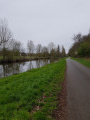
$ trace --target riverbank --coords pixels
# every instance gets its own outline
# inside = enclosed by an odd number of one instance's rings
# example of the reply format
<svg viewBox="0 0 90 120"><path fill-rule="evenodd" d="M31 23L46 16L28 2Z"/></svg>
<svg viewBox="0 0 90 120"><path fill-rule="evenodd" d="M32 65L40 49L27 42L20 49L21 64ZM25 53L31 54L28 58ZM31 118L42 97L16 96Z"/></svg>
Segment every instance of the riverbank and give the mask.
<svg viewBox="0 0 90 120"><path fill-rule="evenodd" d="M48 59L51 60L49 59L53 60L57 60L61 58L58 57L56 58L50 57L33 57L29 58L31 57L27 57L23 58L25 57L19 57L21 58L10 59L2 60L4 59L0 58L0 64L14 63L20 62L24 62L28 61L37 60Z"/></svg>
<svg viewBox="0 0 90 120"><path fill-rule="evenodd" d="M17 120L23 119L21 120L31 120L29 119L38 120L51 120L52 118L52 114L58 103L57 101L58 97L59 96L57 96L61 89L61 84L64 80L65 75L66 63L65 59L61 59L60 61L55 63L49 64L41 68L31 70L27 72L22 73L17 75L15 75L5 78L0 79L0 120L2 119Z"/></svg>
<svg viewBox="0 0 90 120"><path fill-rule="evenodd" d="M51 59L47 57L30 57L32 58L26 57L18 57L20 58L10 59L5 59L7 60L0 59L0 63L2 64L9 63L22 62L35 60L46 59Z"/></svg>
<svg viewBox="0 0 90 120"><path fill-rule="evenodd" d="M85 66L90 68L90 58L73 58L71 59L75 60L80 63L84 65L85 65Z"/></svg>

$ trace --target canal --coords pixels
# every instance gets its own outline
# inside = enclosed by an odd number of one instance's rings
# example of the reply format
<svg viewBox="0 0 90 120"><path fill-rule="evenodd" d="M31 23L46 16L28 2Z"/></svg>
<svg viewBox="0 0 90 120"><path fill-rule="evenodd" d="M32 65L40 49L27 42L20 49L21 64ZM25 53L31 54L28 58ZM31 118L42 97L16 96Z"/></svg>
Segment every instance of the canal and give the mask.
<svg viewBox="0 0 90 120"><path fill-rule="evenodd" d="M53 60L48 60L44 59L46 60L36 60L24 62L13 63L5 64L0 64L0 78L1 78L13 75L17 74L30 70L34 68L39 68L46 65L51 63L52 61Z"/></svg>

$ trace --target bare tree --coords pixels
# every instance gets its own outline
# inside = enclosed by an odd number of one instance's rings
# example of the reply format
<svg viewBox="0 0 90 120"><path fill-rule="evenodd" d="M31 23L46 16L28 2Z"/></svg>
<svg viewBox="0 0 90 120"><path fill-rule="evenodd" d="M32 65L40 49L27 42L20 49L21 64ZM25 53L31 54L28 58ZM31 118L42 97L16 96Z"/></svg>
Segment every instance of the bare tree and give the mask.
<svg viewBox="0 0 90 120"><path fill-rule="evenodd" d="M55 45L52 41L50 44L49 42L48 48L50 56L50 57L55 58L56 54L56 50Z"/></svg>
<svg viewBox="0 0 90 120"><path fill-rule="evenodd" d="M8 42L11 38L12 37L10 29L8 27L7 21L4 19L3 21L1 18L0 23L0 46L4 43Z"/></svg>
<svg viewBox="0 0 90 120"><path fill-rule="evenodd" d="M14 40L13 43L13 56L20 56L21 46L21 42Z"/></svg>
<svg viewBox="0 0 90 120"><path fill-rule="evenodd" d="M58 44L56 51L57 57L60 57L60 46Z"/></svg>
<svg viewBox="0 0 90 120"><path fill-rule="evenodd" d="M62 46L62 52L61 53L62 57L65 57L66 56L66 52L64 46Z"/></svg>
<svg viewBox="0 0 90 120"><path fill-rule="evenodd" d="M36 48L36 51L39 55L42 51L42 45L40 44L38 44Z"/></svg>
<svg viewBox="0 0 90 120"><path fill-rule="evenodd" d="M42 49L43 58L44 57L48 57L49 51L48 53L48 49L45 45Z"/></svg>
<svg viewBox="0 0 90 120"><path fill-rule="evenodd" d="M50 42L48 46L49 53L53 50L51 49L55 49L55 44L52 42Z"/></svg>
<svg viewBox="0 0 90 120"><path fill-rule="evenodd" d="M28 51L30 55L31 57L31 55L34 51L34 44L32 40L29 40L27 44Z"/></svg>
<svg viewBox="0 0 90 120"><path fill-rule="evenodd" d="M80 43L82 40L82 34L80 33L76 34L78 35L74 35L73 39L75 43L78 42Z"/></svg>

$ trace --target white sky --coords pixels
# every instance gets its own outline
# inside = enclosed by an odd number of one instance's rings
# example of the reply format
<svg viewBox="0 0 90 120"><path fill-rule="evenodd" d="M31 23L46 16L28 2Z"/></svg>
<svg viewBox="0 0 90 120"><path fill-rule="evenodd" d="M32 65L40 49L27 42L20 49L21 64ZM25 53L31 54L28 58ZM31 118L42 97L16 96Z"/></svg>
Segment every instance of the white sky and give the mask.
<svg viewBox="0 0 90 120"><path fill-rule="evenodd" d="M73 34L76 34L80 32L83 34L87 34L89 30L90 26L90 0L0 0L0 18L5 18L8 20L10 29L11 29L15 38L23 43L25 48L28 40L33 40L35 44L41 43L43 45L48 45L49 42L54 42L55 44L64 45L65 49L66 48L67 52L68 50L72 44L72 40Z"/></svg>

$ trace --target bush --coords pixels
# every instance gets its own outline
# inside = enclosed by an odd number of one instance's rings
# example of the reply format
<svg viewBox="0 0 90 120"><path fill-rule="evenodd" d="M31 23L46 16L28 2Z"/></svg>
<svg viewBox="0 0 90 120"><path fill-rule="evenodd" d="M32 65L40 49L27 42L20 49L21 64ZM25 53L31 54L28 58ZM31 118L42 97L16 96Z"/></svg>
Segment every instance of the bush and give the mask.
<svg viewBox="0 0 90 120"><path fill-rule="evenodd" d="M82 43L78 49L78 55L82 57L88 57L86 56L90 57L90 42L84 42L86 43Z"/></svg>

